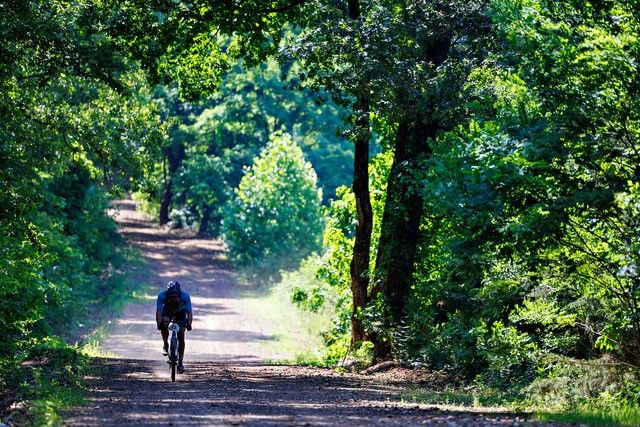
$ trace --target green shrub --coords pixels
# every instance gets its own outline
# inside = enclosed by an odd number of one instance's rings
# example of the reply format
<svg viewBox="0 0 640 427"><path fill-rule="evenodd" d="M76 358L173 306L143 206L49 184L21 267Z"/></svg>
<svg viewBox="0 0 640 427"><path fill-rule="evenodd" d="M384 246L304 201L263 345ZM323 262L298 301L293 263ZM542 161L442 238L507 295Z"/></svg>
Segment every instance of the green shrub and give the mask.
<svg viewBox="0 0 640 427"><path fill-rule="evenodd" d="M636 405L640 404L640 379L635 371L626 366L619 364L610 356L604 356L600 359L587 361L550 355L541 364L539 375L526 389L528 403L534 407L560 410L573 408L577 405L590 402L595 404L604 402Z"/></svg>
<svg viewBox="0 0 640 427"><path fill-rule="evenodd" d="M158 218L160 209L160 202L156 200L156 198L151 197L147 194L140 191L132 193L132 199L139 202L138 209L152 218Z"/></svg>
<svg viewBox="0 0 640 427"><path fill-rule="evenodd" d="M478 353L486 362L487 368L481 375L483 382L491 386L505 388L513 388L517 390L530 383L535 377L539 362L542 355L537 345L528 334L519 332L512 326L506 326L500 321L490 326L483 322L473 331L478 340Z"/></svg>
<svg viewBox="0 0 640 427"><path fill-rule="evenodd" d="M224 215L223 232L229 248L231 258L239 265L259 270L276 272L282 269L295 269L301 260L319 248L319 239L324 225L320 203L321 195L316 186L316 176L310 164L305 161L301 149L286 134L274 138L246 172L235 192L235 197L227 204Z"/></svg>

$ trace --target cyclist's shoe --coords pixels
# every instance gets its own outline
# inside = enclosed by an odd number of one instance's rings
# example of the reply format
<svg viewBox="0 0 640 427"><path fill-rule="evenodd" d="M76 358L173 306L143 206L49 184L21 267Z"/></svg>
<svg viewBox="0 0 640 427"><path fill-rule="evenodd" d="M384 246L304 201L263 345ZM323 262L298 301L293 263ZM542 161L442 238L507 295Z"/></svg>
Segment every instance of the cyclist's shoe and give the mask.
<svg viewBox="0 0 640 427"><path fill-rule="evenodd" d="M185 370L184 366L182 362L179 362L178 366L177 367L177 372L180 374L182 374L186 371Z"/></svg>
<svg viewBox="0 0 640 427"><path fill-rule="evenodd" d="M168 351L169 347L168 343L164 343L163 346L163 353L162 351L163 356L167 356L168 355Z"/></svg>

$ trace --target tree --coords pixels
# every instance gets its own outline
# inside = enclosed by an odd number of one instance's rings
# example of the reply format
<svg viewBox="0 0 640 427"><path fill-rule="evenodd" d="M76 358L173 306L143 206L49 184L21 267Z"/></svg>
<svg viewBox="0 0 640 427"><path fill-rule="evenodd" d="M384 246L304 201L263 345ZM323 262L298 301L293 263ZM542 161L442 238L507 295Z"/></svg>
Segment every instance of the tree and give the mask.
<svg viewBox="0 0 640 427"><path fill-rule="evenodd" d="M295 268L302 259L318 248L323 225L320 205L321 195L316 186L316 176L310 164L304 160L301 149L286 134L271 140L251 167L246 172L225 211L223 227L223 232L232 258L241 265L260 268L276 273L280 268Z"/></svg>
<svg viewBox="0 0 640 427"><path fill-rule="evenodd" d="M207 233L218 235L222 208L231 192L221 191L223 187L236 188L242 176L243 167L249 165L275 131L292 134L317 172L319 186L323 189L323 204L335 196L335 188L349 181L352 175L350 161L352 146L338 133L343 126L344 108L335 104L327 93L314 93L308 88L299 90L294 75L285 76L283 69L299 68L299 64L280 65L271 59L261 64L250 67L242 60L231 62L231 69L224 74L216 92L194 103L181 102L177 95L177 90L158 91L165 119L170 124L169 141L165 150L167 160L156 172L156 179L164 188L164 194L159 198L158 185L149 185L147 193L151 199L160 199L160 224L170 221L170 212L194 212L200 225L209 222ZM192 156L204 154L217 157L224 168L223 180L217 183L210 180L211 192L216 194L215 204L208 206L209 221L202 221L203 207L190 206L190 200L184 199L184 193L173 188L183 161L188 162Z"/></svg>
<svg viewBox="0 0 640 427"><path fill-rule="evenodd" d="M198 112L193 105L182 100L176 87L160 87L156 89L155 98L161 107L162 119L168 126L168 138L162 149L159 168L147 174L143 187L146 193L154 199L159 199L159 225L166 225L170 220L170 211L174 196L175 176L185 158L187 146L193 143L193 135L187 127L192 123L191 115Z"/></svg>
<svg viewBox="0 0 640 427"><path fill-rule="evenodd" d="M26 369L19 364L41 345L47 347L72 324L92 300L109 294L111 273L118 267L119 258L114 220L106 214L110 194L133 187L133 181L140 179L163 142L164 130L146 84L144 74L125 52L118 50L113 38L105 34L113 4L104 1L97 4L58 2L25 1L1 3L0 20L7 31L0 34L0 85L3 95L0 101L0 177L3 185L0 191L0 235L4 256L0 269L0 294L4 332L1 340L0 369L18 379Z"/></svg>
<svg viewBox="0 0 640 427"><path fill-rule="evenodd" d="M425 203L421 227L431 231L418 246L418 267L404 324L397 337L403 357L420 360L438 368L452 365L471 376L478 374L500 386L532 380L543 363L558 357L594 358L608 352L626 366L637 365L637 335L636 256L628 252L637 246L637 224L631 213L636 209L638 103L634 95L638 90L636 72L638 23L629 3L583 4L563 3L494 1L490 11L497 33L504 43L495 47L492 61L473 70L467 82L469 120L436 138L428 173L420 185ZM521 354L523 346L531 350Z"/></svg>
<svg viewBox="0 0 640 427"><path fill-rule="evenodd" d="M361 315L368 302L369 274L373 217L369 189L368 169L371 133L370 114L370 95L373 87L370 83L371 76L377 65L369 63L367 59L369 24L362 14L361 3L357 0L349 0L346 5L319 1L313 2L304 10L306 29L301 36L302 40L296 40L286 50L289 55L301 61L305 70L314 76L306 83L316 88L325 86L328 91L351 107L352 113L348 121L352 127L350 137L354 143L353 188L356 206L355 239L350 267L352 303L351 324L351 343L357 345L368 338ZM337 28L341 36L327 39Z"/></svg>
<svg viewBox="0 0 640 427"><path fill-rule="evenodd" d="M231 188L225 177L228 172L228 167L223 159L215 156L202 153L198 153L191 156L184 162L176 175L176 184L177 192L183 197L188 205L197 208L200 220L198 236L203 237L207 236L207 232L214 208L222 201L228 200L227 194L231 192Z"/></svg>
<svg viewBox="0 0 640 427"><path fill-rule="evenodd" d="M358 221L352 278L354 299L354 339L367 338L358 318L358 312L381 294L389 308L391 326L400 320L412 278L423 201L410 178L418 176L420 159L430 156L431 150L428 140L435 138L437 132L449 128L463 105L458 96L468 73L482 58L488 22L484 13L485 4L470 4L458 1L414 2L369 2L362 4L356 1L340 4L318 1L308 8L307 30L291 49L313 72L313 83L326 86L356 107L357 130L355 138L359 145L368 141L369 117L375 117L374 125L383 130L388 146L395 152L396 162L391 171L381 237L376 253L374 283L370 285L369 257L370 215L366 185L366 174L362 154L357 156L356 193ZM372 335L378 357L388 357L390 348L382 338ZM338 29L340 37L325 38L329 27Z"/></svg>
<svg viewBox="0 0 640 427"><path fill-rule="evenodd" d="M637 42L640 27L636 2L630 1L574 3L570 1L551 4L543 1L531 1L522 5L509 2L496 2L495 21L509 45L502 55L505 67L512 66L517 58L518 67L514 69L537 106L533 122L516 133L511 129L504 129L515 139L528 141L525 146L510 156L528 176L535 175L538 179L522 181L516 191L529 193L526 202L516 207L522 217L539 218L536 231L546 232L544 225L553 224L551 239L542 240L536 233L517 233L539 244L537 255L543 260L537 269L543 277L553 278L554 287L567 298L555 300L550 309L573 316L600 349L612 352L625 362L637 365L640 349L640 326L637 265L638 228L634 215L637 197L639 116L637 66L640 55ZM570 310L576 298L583 303L584 310ZM540 300L531 295L529 304Z"/></svg>

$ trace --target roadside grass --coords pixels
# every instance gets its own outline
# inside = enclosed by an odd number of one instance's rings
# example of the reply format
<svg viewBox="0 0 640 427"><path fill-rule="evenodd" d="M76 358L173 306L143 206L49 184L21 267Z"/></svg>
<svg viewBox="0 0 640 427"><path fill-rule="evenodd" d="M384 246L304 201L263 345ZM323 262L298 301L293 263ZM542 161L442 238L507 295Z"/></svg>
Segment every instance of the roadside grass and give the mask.
<svg viewBox="0 0 640 427"><path fill-rule="evenodd" d="M540 410L535 412L535 418L540 421L547 422L555 422L571 424L587 425L597 427L620 426L640 426L640 408L636 406L632 406L625 404L618 404L604 407L599 405L592 405L582 404L570 409L554 411Z"/></svg>
<svg viewBox="0 0 640 427"><path fill-rule="evenodd" d="M303 310L292 302L292 288L300 282L310 280L305 272L298 271L283 274L277 283L264 282L256 284L255 280L249 280L240 272L239 282L245 289L243 297L243 302L259 323L264 325L276 339L264 343L265 349L271 353L279 355L268 362L276 364L315 366L326 366L323 356L323 341L320 334L330 328L333 316L333 312L329 306L315 313Z"/></svg>
<svg viewBox="0 0 640 427"><path fill-rule="evenodd" d="M35 425L39 426L60 425L60 411L69 405L83 404L82 381L82 374L87 365L88 359L76 346L71 346L58 337L45 337L33 343L18 363L4 367L12 370L0 372L6 379L8 384L14 384L11 405L4 415L2 421L8 425Z"/></svg>
<svg viewBox="0 0 640 427"><path fill-rule="evenodd" d="M89 358L116 358L119 356L117 354L107 351L103 350L101 346L101 342L104 338L103 337L107 334L106 330L102 330L105 332L100 332L100 338L96 338L95 340L90 340L86 342L79 349L82 354Z"/></svg>
<svg viewBox="0 0 640 427"><path fill-rule="evenodd" d="M143 282L135 278L149 276L149 271L146 266L141 254L138 249L128 248L128 252L126 264L127 271L121 271L113 278L110 291L102 301L102 305L107 312L111 312L114 315L121 313L125 305L134 302L141 302L145 299L147 290ZM147 283L146 287L150 289L151 285Z"/></svg>
<svg viewBox="0 0 640 427"><path fill-rule="evenodd" d="M640 426L640 407L622 403L614 403L606 404L596 400L590 401L570 407L562 406L553 409L529 405L525 402L508 398L500 391L482 387L448 387L441 390L434 390L416 389L412 392L399 395L402 401L430 405L445 410L470 410L483 413L496 412L514 413L519 415L524 414L532 421L541 422L550 422L598 427L630 426Z"/></svg>
<svg viewBox="0 0 640 427"><path fill-rule="evenodd" d="M416 388L413 392L401 394L400 398L404 401L415 403L427 404L441 407L472 408L489 412L503 411L523 413L521 412L529 412L514 400L506 398L503 394L493 389L474 387L458 387L452 386L437 390L432 390L421 388Z"/></svg>
<svg viewBox="0 0 640 427"><path fill-rule="evenodd" d="M38 426L60 426L63 420L60 414L61 409L68 407L85 404L84 392L78 387L66 387L54 382L41 383L40 390L43 397L33 402L29 409L29 417L33 425Z"/></svg>
<svg viewBox="0 0 640 427"><path fill-rule="evenodd" d="M103 341L109 337L113 325L112 319L117 318L124 309L126 304L145 302L151 289L151 285L144 282L138 278L150 276L142 254L135 248L127 247L124 251L125 260L121 269L117 272L113 272L109 280L108 292L99 299L94 309L92 318L83 319L87 324L89 332L80 337L76 337L76 345L82 353L89 357L117 357L112 353L103 351L100 346Z"/></svg>

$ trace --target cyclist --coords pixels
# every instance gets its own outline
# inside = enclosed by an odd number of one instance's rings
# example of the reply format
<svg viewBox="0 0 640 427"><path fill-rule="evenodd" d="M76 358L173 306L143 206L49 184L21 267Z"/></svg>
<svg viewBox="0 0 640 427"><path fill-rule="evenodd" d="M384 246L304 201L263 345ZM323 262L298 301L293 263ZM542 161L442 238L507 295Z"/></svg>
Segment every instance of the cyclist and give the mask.
<svg viewBox="0 0 640 427"><path fill-rule="evenodd" d="M180 331L178 332L179 348L179 358L177 370L180 374L184 373L183 359L185 347L185 329L190 331L193 318L191 300L189 294L181 289L180 284L176 281L170 281L165 291L160 292L157 299L157 308L156 315L157 329L161 331L161 335L163 340L163 355L167 356L169 346L168 342L169 334L168 326L172 318L180 325Z"/></svg>

